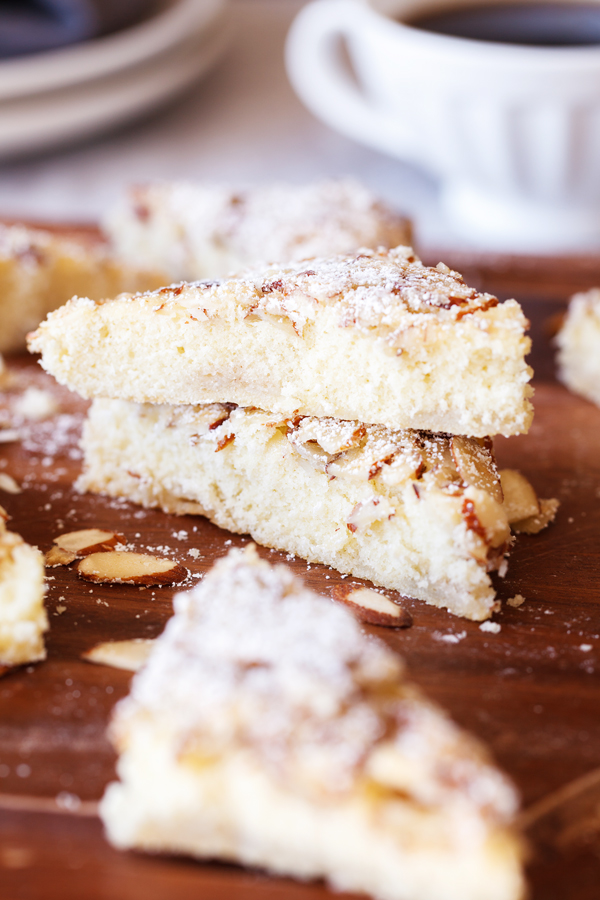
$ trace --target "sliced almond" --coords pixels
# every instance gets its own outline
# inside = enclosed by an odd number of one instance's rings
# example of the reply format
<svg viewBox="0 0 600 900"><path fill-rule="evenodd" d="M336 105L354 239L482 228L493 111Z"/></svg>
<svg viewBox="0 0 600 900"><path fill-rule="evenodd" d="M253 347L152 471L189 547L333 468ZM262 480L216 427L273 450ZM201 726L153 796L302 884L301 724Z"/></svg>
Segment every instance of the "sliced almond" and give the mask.
<svg viewBox="0 0 600 900"><path fill-rule="evenodd" d="M13 494L18 494L22 493L22 489L15 480L14 478L6 473L0 473L0 489L8 493Z"/></svg>
<svg viewBox="0 0 600 900"><path fill-rule="evenodd" d="M502 503L503 498L502 487L496 466L490 450L476 439L454 435L451 441L450 447L453 460L462 479L466 484L487 492L497 503Z"/></svg>
<svg viewBox="0 0 600 900"><path fill-rule="evenodd" d="M86 580L95 582L133 584L150 586L172 584L182 581L187 576L187 570L175 561L150 555L125 551L111 551L90 554L77 564L77 573Z"/></svg>
<svg viewBox="0 0 600 900"><path fill-rule="evenodd" d="M83 659L89 662L130 671L138 671L147 661L154 643L153 639L141 639L135 639L105 642L99 644L82 654Z"/></svg>
<svg viewBox="0 0 600 900"><path fill-rule="evenodd" d="M536 516L540 513L540 505L535 491L530 483L519 471L512 469L502 469L500 475L504 497L504 508L510 524Z"/></svg>
<svg viewBox="0 0 600 900"><path fill-rule="evenodd" d="M334 599L345 604L366 623L388 627L405 628L412 626L412 617L405 609L392 601L388 597L368 588L360 588L349 591L342 586L335 586L332 591Z"/></svg>
<svg viewBox="0 0 600 900"><path fill-rule="evenodd" d="M52 567L68 565L74 561L77 557L75 553L65 550L58 546L54 545L45 555L45 567Z"/></svg>
<svg viewBox="0 0 600 900"><path fill-rule="evenodd" d="M85 556L89 554L112 549L119 543L125 543L125 537L121 534L110 531L93 528L75 531L59 535L53 542L60 549L73 554L77 557Z"/></svg>
<svg viewBox="0 0 600 900"><path fill-rule="evenodd" d="M542 530L549 524L554 521L560 502L554 498L539 501L540 507L540 511L537 515L511 523L512 530L519 533L535 534Z"/></svg>

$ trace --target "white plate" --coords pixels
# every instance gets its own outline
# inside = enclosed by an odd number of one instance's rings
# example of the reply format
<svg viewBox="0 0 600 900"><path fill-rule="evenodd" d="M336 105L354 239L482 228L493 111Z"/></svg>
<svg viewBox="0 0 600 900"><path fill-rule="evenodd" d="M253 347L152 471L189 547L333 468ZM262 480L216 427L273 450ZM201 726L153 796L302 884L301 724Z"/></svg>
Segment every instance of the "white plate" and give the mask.
<svg viewBox="0 0 600 900"><path fill-rule="evenodd" d="M10 156L17 153L45 150L67 142L94 134L135 118L166 101L204 74L215 62L225 48L229 35L229 18L224 11L209 30L203 28L193 33L161 54L125 71L81 85L0 104L0 156Z"/></svg>
<svg viewBox="0 0 600 900"><path fill-rule="evenodd" d="M174 47L191 34L197 34L209 27L223 8L223 0L164 0L159 12L137 25L107 36L60 49L0 62L0 101L65 87L114 74L120 70L136 66Z"/></svg>

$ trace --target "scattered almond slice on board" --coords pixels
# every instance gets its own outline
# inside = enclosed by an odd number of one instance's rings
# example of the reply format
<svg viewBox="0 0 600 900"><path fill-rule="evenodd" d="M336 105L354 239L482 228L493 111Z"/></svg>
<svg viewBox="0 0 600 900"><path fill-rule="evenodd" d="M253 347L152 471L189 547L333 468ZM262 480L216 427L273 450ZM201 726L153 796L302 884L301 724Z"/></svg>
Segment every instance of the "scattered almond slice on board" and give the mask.
<svg viewBox="0 0 600 900"><path fill-rule="evenodd" d="M560 504L558 499L552 498L553 499L539 500L540 512L536 515L511 523L512 530L517 533L536 534L543 529L555 519L556 513Z"/></svg>
<svg viewBox="0 0 600 900"><path fill-rule="evenodd" d="M187 575L187 570L175 561L150 555L125 551L109 551L89 554L77 564L77 573L86 580L103 583L119 583L151 586L180 583Z"/></svg>
<svg viewBox="0 0 600 900"><path fill-rule="evenodd" d="M53 543L60 549L77 557L85 556L89 554L112 549L119 543L125 543L126 539L122 534L106 530L93 528L79 530L62 534L53 539Z"/></svg>
<svg viewBox="0 0 600 900"><path fill-rule="evenodd" d="M45 554L45 567L52 567L68 565L74 561L77 557L75 553L67 551L55 545Z"/></svg>
<svg viewBox="0 0 600 900"><path fill-rule="evenodd" d="M146 663L154 643L154 639L135 639L104 642L96 645L82 654L82 659L93 663L131 671L137 671Z"/></svg>
<svg viewBox="0 0 600 900"><path fill-rule="evenodd" d="M391 601L388 597L368 588L360 588L349 591L341 586L335 586L332 591L334 599L347 605L364 622L385 627L406 628L412 626L412 617L404 608Z"/></svg>
<svg viewBox="0 0 600 900"><path fill-rule="evenodd" d="M536 493L529 481L518 470L510 469L503 469L500 473L501 482L504 496L504 508L510 524L539 514L540 506Z"/></svg>
<svg viewBox="0 0 600 900"><path fill-rule="evenodd" d="M6 473L0 473L0 489L7 493L14 494L18 494L22 493L22 489L15 480L14 478Z"/></svg>

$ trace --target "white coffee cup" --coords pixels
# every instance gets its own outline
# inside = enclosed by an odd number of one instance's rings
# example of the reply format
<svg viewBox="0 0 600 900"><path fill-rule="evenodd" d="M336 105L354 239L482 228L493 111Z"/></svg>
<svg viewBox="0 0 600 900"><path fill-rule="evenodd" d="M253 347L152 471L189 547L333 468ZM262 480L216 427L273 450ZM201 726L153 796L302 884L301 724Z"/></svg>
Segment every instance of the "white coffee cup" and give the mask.
<svg viewBox="0 0 600 900"><path fill-rule="evenodd" d="M348 137L418 165L440 178L442 206L452 227L470 241L501 250L544 251L600 247L600 46L542 47L487 42L437 34L404 24L427 10L466 5L466 0L318 0L303 7L292 26L286 46L287 72L296 91L312 112ZM356 78L352 76L339 49L345 41Z"/></svg>

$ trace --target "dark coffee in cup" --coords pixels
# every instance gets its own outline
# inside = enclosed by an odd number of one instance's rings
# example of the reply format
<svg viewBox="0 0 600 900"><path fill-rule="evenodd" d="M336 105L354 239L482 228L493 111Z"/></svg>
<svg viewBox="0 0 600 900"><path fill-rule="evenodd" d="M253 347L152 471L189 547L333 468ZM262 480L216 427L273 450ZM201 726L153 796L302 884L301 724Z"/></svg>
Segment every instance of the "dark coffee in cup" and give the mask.
<svg viewBox="0 0 600 900"><path fill-rule="evenodd" d="M600 45L600 4L590 3L537 3L514 2L498 4L482 3L425 12L411 19L403 19L403 23L418 29L438 34L475 40L508 44L547 47L571 47Z"/></svg>

